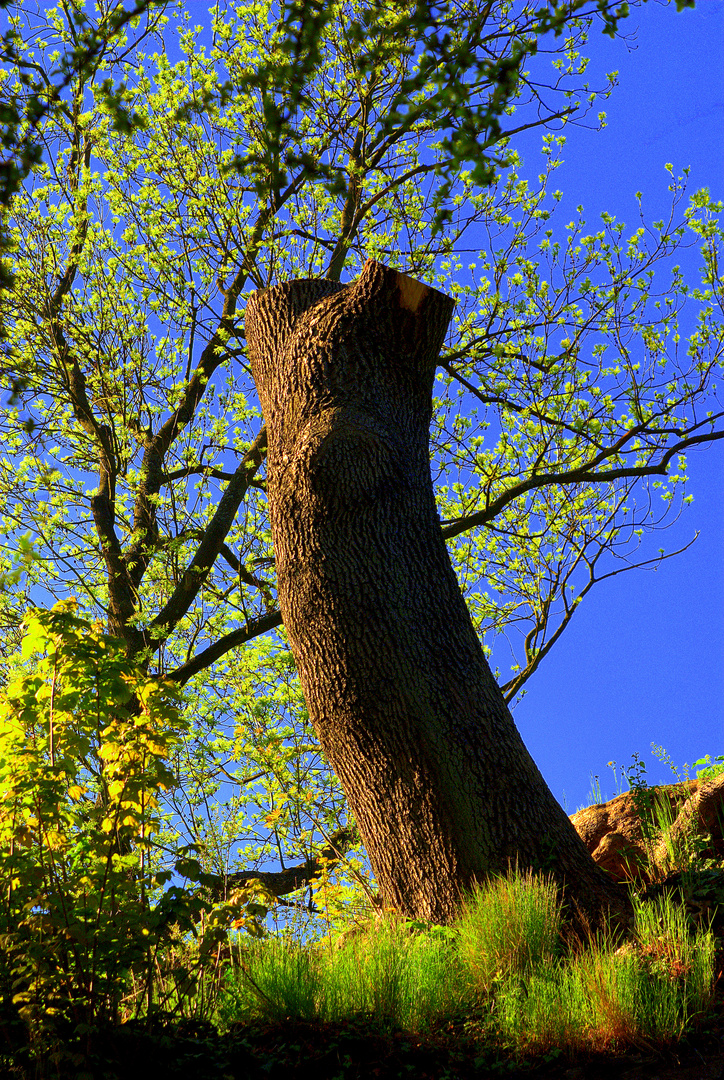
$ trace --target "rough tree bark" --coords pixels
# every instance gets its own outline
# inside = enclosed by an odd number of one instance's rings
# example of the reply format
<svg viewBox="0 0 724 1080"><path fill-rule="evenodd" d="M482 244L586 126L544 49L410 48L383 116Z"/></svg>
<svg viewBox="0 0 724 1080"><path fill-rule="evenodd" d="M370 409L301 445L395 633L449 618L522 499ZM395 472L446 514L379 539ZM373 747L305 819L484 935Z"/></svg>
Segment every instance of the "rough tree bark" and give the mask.
<svg viewBox="0 0 724 1080"><path fill-rule="evenodd" d="M549 868L583 910L595 915L606 907L626 916L627 898L595 864L528 753L484 657L447 552L435 504L429 462L429 428L436 363L454 303L438 291L370 260L356 281L346 286L327 280L297 280L252 295L246 311L246 337L268 435L268 500L277 567L279 601L310 715L321 744L341 782L365 845L385 903L413 917L444 923L453 919L465 889L517 861L519 867Z"/></svg>

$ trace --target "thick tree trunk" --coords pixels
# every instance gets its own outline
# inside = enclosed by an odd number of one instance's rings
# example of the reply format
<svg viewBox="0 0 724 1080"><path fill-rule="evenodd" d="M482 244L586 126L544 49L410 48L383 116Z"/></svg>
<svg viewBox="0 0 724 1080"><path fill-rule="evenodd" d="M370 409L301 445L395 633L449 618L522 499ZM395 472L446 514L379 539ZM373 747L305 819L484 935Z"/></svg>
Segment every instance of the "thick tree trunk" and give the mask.
<svg viewBox="0 0 724 1080"><path fill-rule="evenodd" d="M245 334L268 434L268 500L277 565L279 602L316 734L342 784L366 847L384 902L411 916L443 923L454 917L464 889L511 864L551 870L583 909L594 914L609 906L625 913L627 899L593 861L568 818L550 792L525 747L488 666L449 559L436 510L429 465L429 433L435 365L454 304L447 296L370 260L358 280L346 286L326 280L299 280L256 293L248 303Z"/></svg>

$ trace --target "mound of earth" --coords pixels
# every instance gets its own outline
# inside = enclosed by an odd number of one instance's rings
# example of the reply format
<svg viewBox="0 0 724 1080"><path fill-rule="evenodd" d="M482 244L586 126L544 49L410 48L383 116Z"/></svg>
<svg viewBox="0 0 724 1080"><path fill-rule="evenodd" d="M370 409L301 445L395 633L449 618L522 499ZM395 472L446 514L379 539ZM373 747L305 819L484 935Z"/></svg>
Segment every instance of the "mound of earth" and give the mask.
<svg viewBox="0 0 724 1080"><path fill-rule="evenodd" d="M678 853L695 851L698 865L707 860L724 865L724 774L707 781L694 780L679 784L632 790L602 804L588 807L571 816L571 820L595 861L619 882L633 881L645 886L659 881L684 868L678 862ZM662 831L661 822L668 826Z"/></svg>

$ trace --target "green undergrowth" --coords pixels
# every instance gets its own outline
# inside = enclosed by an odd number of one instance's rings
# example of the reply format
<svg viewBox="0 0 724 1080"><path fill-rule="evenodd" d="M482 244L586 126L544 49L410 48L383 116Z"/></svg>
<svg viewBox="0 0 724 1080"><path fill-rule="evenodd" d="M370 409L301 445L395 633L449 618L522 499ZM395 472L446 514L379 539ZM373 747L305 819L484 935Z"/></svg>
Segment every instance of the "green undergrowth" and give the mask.
<svg viewBox="0 0 724 1080"><path fill-rule="evenodd" d="M560 1050L572 1052L619 1049L649 1042L664 1043L678 1040L711 1005L714 980L715 942L710 930L690 927L684 909L667 896L645 904L635 900L635 934L625 942L612 935L601 935L585 947L565 937L555 886L544 878L514 874L494 881L471 897L455 927L444 929L389 918L337 942L330 940L307 946L278 938L248 943L238 949L216 1012L221 1026L283 1021L325 1024L356 1020L370 1022L379 1031L405 1030L427 1036L456 1024L468 1039L478 1040L482 1051L495 1049L518 1058Z"/></svg>
<svg viewBox="0 0 724 1080"><path fill-rule="evenodd" d="M694 927L668 889L673 869L689 901L724 908L723 869L712 856L710 840L677 819L680 807L659 800L661 792L647 787L639 758L627 776L643 820L647 880L662 892L637 900L635 933L627 941L605 934L584 946L568 935L556 888L544 877L514 873L488 882L470 897L454 927L436 927L392 916L311 942L307 926L269 934L265 919L278 899L254 881L221 898L196 846L176 845L164 819L164 800L178 782L172 765L185 730L177 687L147 674L126 656L123 644L78 616L71 601L29 615L17 671L0 692L0 1073L23 1080L168 1077L244 1077L293 1075L293 1055L309 1064L322 1046L330 1059L313 1078L399 1075L382 1064L393 1059L403 1071L438 1050L441 1077L451 1056L463 1051L471 1062L520 1061L675 1042L712 1009L715 941L705 921ZM341 916L330 906L319 909L331 928ZM696 762L716 775L722 760ZM344 1072L348 1057L358 1072Z"/></svg>

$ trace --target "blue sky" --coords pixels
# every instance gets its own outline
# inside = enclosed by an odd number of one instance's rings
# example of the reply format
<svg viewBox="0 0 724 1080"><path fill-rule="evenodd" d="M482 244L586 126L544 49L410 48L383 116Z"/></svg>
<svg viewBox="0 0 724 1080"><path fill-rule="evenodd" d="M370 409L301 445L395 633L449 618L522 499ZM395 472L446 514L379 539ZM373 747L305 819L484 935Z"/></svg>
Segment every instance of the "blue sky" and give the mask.
<svg viewBox="0 0 724 1080"><path fill-rule="evenodd" d="M724 442L690 455L688 472L694 501L675 526L648 547L651 555L661 543L670 551L684 545L699 531L698 541L685 554L662 564L656 572L635 571L599 584L584 601L567 630L527 685L527 695L513 712L521 733L553 792L569 811L590 803L591 773L598 774L604 797L616 793L608 761L628 766L635 751L645 759L650 783L672 779L668 770L650 755L651 742L664 746L679 767L705 754L724 755ZM690 190L707 185L716 198L724 198L724 0L700 0L696 8L677 13L673 4L664 7L651 0L620 25L632 37L627 43L595 33L591 40L592 83L600 86L602 73L618 69L620 84L605 106L609 124L603 132L569 128L562 166L554 180L564 197L555 219L564 224L582 203L592 225L604 209L633 225L637 212L635 191L642 191L649 221L661 214L669 204L667 161L678 171L691 165ZM534 174L539 170L540 133L514 141ZM200 23L206 20L207 4L192 0L188 7Z"/></svg>
<svg viewBox="0 0 724 1080"><path fill-rule="evenodd" d="M657 571L633 571L597 585L583 602L571 624L528 685L528 694L513 712L519 729L554 794L571 812L590 803L591 773L598 774L604 799L616 793L609 760L628 766L635 751L645 760L649 783L672 781L671 772L651 755L650 743L663 745L679 768L705 754L724 754L724 446L721 442L689 456L689 491L695 499L676 525L651 546L675 550L699 531L699 539L688 552L662 564ZM563 192L562 217L567 222L578 204L584 204L590 223L605 209L633 225L637 213L634 192L641 190L649 220L664 210L668 202L666 163L671 161L676 171L691 166L690 191L707 186L715 198L724 199L724 3L720 0L700 0L695 9L681 12L649 2L621 25L637 36L627 45L598 34L590 43L593 71L618 70L620 83L605 106L609 125L603 132L569 129L563 164L555 183ZM532 160L534 146L521 151Z"/></svg>
<svg viewBox="0 0 724 1080"><path fill-rule="evenodd" d="M567 630L527 685L527 694L513 712L521 733L553 792L570 812L590 803L591 774L598 774L604 798L615 794L614 778L606 762L630 765L634 751L645 760L649 783L671 781L671 772L651 755L651 742L664 747L680 768L705 754L724 755L724 445L720 443L690 456L688 473L694 501L674 527L650 541L645 553L652 556L660 545L675 551L700 531L698 542L686 553L662 564L657 571L633 571L597 585L585 600ZM599 108L605 108L609 124L603 132L569 127L563 165L553 182L564 194L554 219L560 229L582 203L592 226L604 209L627 223L637 223L636 191L644 192L643 207L649 222L669 209L669 176L663 167L671 161L677 174L690 165L690 191L707 186L716 198L724 198L724 0L700 0L696 8L677 13L673 2L666 6L649 0L620 25L628 40L612 40L596 30L589 43L591 85L602 86L604 73L617 69L620 83L609 100L594 107L591 124ZM514 139L533 177L540 170L540 131ZM206 5L191 3L188 9L204 24ZM501 671L508 673L508 652L500 660ZM695 281L697 261L694 256L688 270Z"/></svg>

